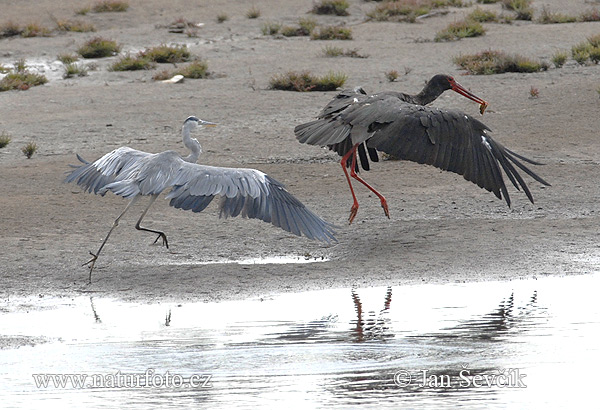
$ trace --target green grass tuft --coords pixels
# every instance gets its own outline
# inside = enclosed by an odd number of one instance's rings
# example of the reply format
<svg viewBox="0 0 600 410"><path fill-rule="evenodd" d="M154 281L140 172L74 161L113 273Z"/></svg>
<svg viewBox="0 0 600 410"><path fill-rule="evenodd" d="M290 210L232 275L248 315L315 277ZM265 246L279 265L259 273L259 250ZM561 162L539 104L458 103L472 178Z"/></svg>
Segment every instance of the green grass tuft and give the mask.
<svg viewBox="0 0 600 410"><path fill-rule="evenodd" d="M75 76L80 76L78 77L86 76L88 73L87 67L84 65L79 65L75 63L67 63L69 64L65 64L65 73L62 78L71 78Z"/></svg>
<svg viewBox="0 0 600 410"><path fill-rule="evenodd" d="M323 26L314 29L311 34L311 40L352 40L352 29L340 26Z"/></svg>
<svg viewBox="0 0 600 410"><path fill-rule="evenodd" d="M368 58L368 55L360 54L357 49L344 49L340 47L332 46L325 46L322 51L325 57L340 57L363 58Z"/></svg>
<svg viewBox="0 0 600 410"><path fill-rule="evenodd" d="M314 5L311 12L315 14L326 15L330 15L345 16L349 15L348 11L349 3L345 0L322 0Z"/></svg>
<svg viewBox="0 0 600 410"><path fill-rule="evenodd" d="M532 20L533 14L533 9L531 6L532 0L502 0L502 4L503 8L516 12L516 19L529 21Z"/></svg>
<svg viewBox="0 0 600 410"><path fill-rule="evenodd" d="M29 72L26 65L25 60L19 60L14 63L14 68L7 73L0 81L0 91L19 90L27 90L32 87L45 84L49 80L43 75Z"/></svg>
<svg viewBox="0 0 600 410"><path fill-rule="evenodd" d="M572 16L561 13L552 12L548 7L544 6L543 5L540 17L537 20L538 23L543 24L553 24L572 23L577 21L579 19L575 16Z"/></svg>
<svg viewBox="0 0 600 410"><path fill-rule="evenodd" d="M507 72L519 72L528 73L540 71L544 71L548 69L548 64L543 62L537 62L528 58L518 55L513 55L500 51L489 50L480 53L467 55L461 55L453 59L454 63L466 70L469 74L484 75L497 74Z"/></svg>
<svg viewBox="0 0 600 410"><path fill-rule="evenodd" d="M164 70L155 74L152 78L157 81L161 81L169 79L176 75L182 75L186 78L195 79L209 78L211 74L208 70L208 64L204 61L200 60L196 60L186 65L173 70Z"/></svg>
<svg viewBox="0 0 600 410"><path fill-rule="evenodd" d="M64 32L95 32L96 28L93 24L84 22L79 20L55 20L56 25L58 30Z"/></svg>
<svg viewBox="0 0 600 410"><path fill-rule="evenodd" d="M306 92L307 91L333 91L342 86L347 81L347 75L340 72L336 73L332 71L321 77L315 76L308 71L296 72L291 71L286 73L273 76L270 80L269 86L271 89Z"/></svg>
<svg viewBox="0 0 600 410"><path fill-rule="evenodd" d="M246 13L246 17L249 19L257 19L259 16L260 18L261 13L260 9L253 5Z"/></svg>
<svg viewBox="0 0 600 410"><path fill-rule="evenodd" d="M564 65L568 58L568 54L566 52L562 51L558 51L552 56L551 60L554 65L556 68L560 68Z"/></svg>
<svg viewBox="0 0 600 410"><path fill-rule="evenodd" d="M97 2L93 5L92 10L97 13L108 12L123 12L127 11L129 7L129 3L127 1L117 0L103 0Z"/></svg>
<svg viewBox="0 0 600 410"><path fill-rule="evenodd" d="M37 145L34 142L30 142L23 146L21 150L23 153L27 158L27 159L31 159L31 158L37 150L38 149Z"/></svg>
<svg viewBox="0 0 600 410"><path fill-rule="evenodd" d="M130 54L126 54L113 63L108 69L110 71L125 71L146 70L153 69L156 65L156 63L150 59L139 55L135 56L131 56Z"/></svg>
<svg viewBox="0 0 600 410"><path fill-rule="evenodd" d="M273 35L278 34L281 29L281 24L273 22L264 22L261 27L261 31L263 35Z"/></svg>
<svg viewBox="0 0 600 410"><path fill-rule="evenodd" d="M219 13L216 18L217 23L222 23L228 20L229 18L227 14L225 13Z"/></svg>
<svg viewBox="0 0 600 410"><path fill-rule="evenodd" d="M0 148L4 148L5 147L11 142L11 138L9 134L4 131L3 130L1 134L0 132Z"/></svg>
<svg viewBox="0 0 600 410"><path fill-rule="evenodd" d="M190 61L191 55L186 45L176 46L162 45L147 49L139 53L138 56L157 63L173 63Z"/></svg>
<svg viewBox="0 0 600 410"><path fill-rule="evenodd" d="M473 37L485 35L485 30L481 24L482 23L467 19L467 20L450 23L445 29L437 32L433 40L437 42L446 41L453 41L468 37Z"/></svg>
<svg viewBox="0 0 600 410"><path fill-rule="evenodd" d="M467 17L467 19L481 23L488 22L496 22L499 20L498 15L494 11L488 10L484 10L478 7L476 7Z"/></svg>
<svg viewBox="0 0 600 410"><path fill-rule="evenodd" d="M107 39L100 37L95 37L85 43L76 51L84 58L100 58L113 56L119 53L121 46L116 43L116 41Z"/></svg>

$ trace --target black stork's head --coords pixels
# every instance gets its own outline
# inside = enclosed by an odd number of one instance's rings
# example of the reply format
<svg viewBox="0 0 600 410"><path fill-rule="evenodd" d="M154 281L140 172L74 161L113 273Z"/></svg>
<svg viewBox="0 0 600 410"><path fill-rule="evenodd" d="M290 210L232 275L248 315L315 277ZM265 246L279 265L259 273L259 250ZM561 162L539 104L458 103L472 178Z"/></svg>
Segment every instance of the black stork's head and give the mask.
<svg viewBox="0 0 600 410"><path fill-rule="evenodd" d="M442 74L438 74L431 78L419 95L422 99L428 103L433 101L446 90L452 90L479 104L480 104L480 111L482 115L488 105L488 103L470 92L456 82L452 76Z"/></svg>

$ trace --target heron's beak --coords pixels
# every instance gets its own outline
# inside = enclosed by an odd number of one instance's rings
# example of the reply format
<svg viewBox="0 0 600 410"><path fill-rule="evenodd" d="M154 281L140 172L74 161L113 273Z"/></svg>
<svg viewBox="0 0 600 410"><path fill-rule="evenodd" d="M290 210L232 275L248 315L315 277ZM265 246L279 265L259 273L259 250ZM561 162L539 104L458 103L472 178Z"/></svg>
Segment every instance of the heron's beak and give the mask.
<svg viewBox="0 0 600 410"><path fill-rule="evenodd" d="M480 104L480 112L483 116L485 110L489 104L485 101L464 88L454 80L451 84L452 90L479 104Z"/></svg>
<svg viewBox="0 0 600 410"><path fill-rule="evenodd" d="M205 127L216 127L217 125L217 123L214 123L206 121L203 121L199 124Z"/></svg>

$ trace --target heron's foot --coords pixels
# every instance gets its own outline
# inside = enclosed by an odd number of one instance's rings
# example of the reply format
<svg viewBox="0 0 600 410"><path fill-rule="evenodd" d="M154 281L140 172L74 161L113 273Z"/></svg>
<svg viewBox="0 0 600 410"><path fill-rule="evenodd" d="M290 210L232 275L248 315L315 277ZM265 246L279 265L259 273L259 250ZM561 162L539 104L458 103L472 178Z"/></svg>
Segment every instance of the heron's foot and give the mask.
<svg viewBox="0 0 600 410"><path fill-rule="evenodd" d="M383 209L386 216L390 219L389 211L386 199L382 197L381 200L381 205Z"/></svg>
<svg viewBox="0 0 600 410"><path fill-rule="evenodd" d="M98 254L95 254L90 251L89 250L89 254L92 255L92 259L91 259L87 262L81 265L84 266L88 266L90 270L89 275L89 284L91 284L91 278L95 263L98 258Z"/></svg>
<svg viewBox="0 0 600 410"><path fill-rule="evenodd" d="M359 208L358 203L355 202L351 208L349 219L349 225L352 224L353 221L356 216L358 209Z"/></svg>
<svg viewBox="0 0 600 410"><path fill-rule="evenodd" d="M155 240L154 243L155 243L160 239L162 238L162 245L169 249L168 241L166 235L162 232L158 232L159 235L158 236Z"/></svg>

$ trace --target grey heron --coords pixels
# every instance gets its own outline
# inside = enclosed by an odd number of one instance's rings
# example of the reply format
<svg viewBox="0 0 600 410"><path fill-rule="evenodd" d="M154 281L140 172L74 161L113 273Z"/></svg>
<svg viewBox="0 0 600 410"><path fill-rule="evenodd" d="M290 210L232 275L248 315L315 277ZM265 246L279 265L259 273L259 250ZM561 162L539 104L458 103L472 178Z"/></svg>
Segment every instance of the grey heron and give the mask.
<svg viewBox="0 0 600 410"><path fill-rule="evenodd" d="M231 168L202 165L196 163L202 152L201 144L190 135L194 129L217 126L191 115L184 122L182 128L183 143L191 153L184 157L173 150L154 154L125 147L118 148L91 163L76 155L82 163L66 177L65 182L74 182L88 192L104 196L107 191L131 200L121 214L117 217L98 250L86 264L90 271L89 282L97 259L113 230L127 211L142 197L149 197L149 202L135 225L136 229L157 234L156 242L161 239L164 246L168 247L167 235L161 231L140 227L141 223L149 208L164 190L171 188L166 197L172 207L198 212L203 211L216 196L220 196L220 217L236 217L240 214L244 217L261 219L296 235L330 243L336 241L333 225L323 220L308 209L279 182L261 171L247 168Z"/></svg>
<svg viewBox="0 0 600 410"><path fill-rule="evenodd" d="M478 120L457 110L444 110L426 106L447 90L452 90L480 104L480 112L483 113L488 104L457 83L452 76L438 74L431 78L420 93L413 95L389 91L369 95L361 88L341 91L320 113L318 119L294 127L298 142L328 147L342 156L341 164L353 198L349 220L351 224L358 210L358 204L351 181L350 176L363 184L379 198L385 214L389 219L389 212L386 198L356 174L359 170L357 155L364 170L370 170L369 160L377 162L379 158L377 151L385 152L399 159L430 165L462 175L466 179L493 193L500 199L504 198L509 208L511 203L501 170L518 190L522 189L533 204L532 194L514 165L543 185L550 185L518 160L537 165L542 165L510 150L491 138L487 132L491 130ZM346 168L350 168L349 176Z"/></svg>

